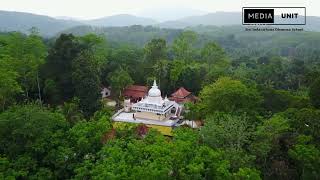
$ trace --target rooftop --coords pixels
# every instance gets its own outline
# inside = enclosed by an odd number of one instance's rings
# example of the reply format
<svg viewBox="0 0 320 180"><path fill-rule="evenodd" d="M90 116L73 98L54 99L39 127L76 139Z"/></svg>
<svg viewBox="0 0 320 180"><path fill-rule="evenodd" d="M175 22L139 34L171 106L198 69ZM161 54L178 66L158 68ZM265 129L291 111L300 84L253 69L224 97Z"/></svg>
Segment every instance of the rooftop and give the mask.
<svg viewBox="0 0 320 180"><path fill-rule="evenodd" d="M126 90L130 90L139 91L147 92L148 91L148 87L147 86L135 85L128 85L130 86L126 87Z"/></svg>
<svg viewBox="0 0 320 180"><path fill-rule="evenodd" d="M144 97L146 94L147 96L148 88L149 87L137 85L131 85L127 87L126 87L123 93L124 96L132 97L136 98L140 97Z"/></svg>
<svg viewBox="0 0 320 180"><path fill-rule="evenodd" d="M183 87L180 87L177 91L171 94L172 97L183 98L184 98L190 95L192 93L190 92Z"/></svg>

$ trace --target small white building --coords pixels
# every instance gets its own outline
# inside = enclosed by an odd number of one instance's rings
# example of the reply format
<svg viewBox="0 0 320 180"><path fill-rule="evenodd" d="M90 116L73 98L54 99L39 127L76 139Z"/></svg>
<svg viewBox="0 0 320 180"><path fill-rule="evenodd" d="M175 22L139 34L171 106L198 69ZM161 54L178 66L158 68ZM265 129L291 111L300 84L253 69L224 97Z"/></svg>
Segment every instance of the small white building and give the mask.
<svg viewBox="0 0 320 180"><path fill-rule="evenodd" d="M109 88L103 87L101 91L102 98L106 98L110 96L111 94L111 90Z"/></svg>
<svg viewBox="0 0 320 180"><path fill-rule="evenodd" d="M114 115L112 118L115 121L123 122L140 123L152 125L169 126L174 126L179 119L182 107L174 101L170 101L167 97L162 98L160 89L158 87L155 80L152 87L148 92L148 95L140 101L129 105L127 100L125 100L125 108Z"/></svg>

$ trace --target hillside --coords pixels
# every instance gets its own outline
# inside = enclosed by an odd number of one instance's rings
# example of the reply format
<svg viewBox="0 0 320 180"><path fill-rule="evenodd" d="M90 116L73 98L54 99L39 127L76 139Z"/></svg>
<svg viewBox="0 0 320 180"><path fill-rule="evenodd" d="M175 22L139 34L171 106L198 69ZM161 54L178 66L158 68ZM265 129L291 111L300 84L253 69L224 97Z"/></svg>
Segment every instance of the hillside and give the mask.
<svg viewBox="0 0 320 180"><path fill-rule="evenodd" d="M80 25L83 23L77 21L67 20L56 19L48 16L39 15L28 13L18 12L0 11L0 31L19 31L24 33L28 32L29 29L33 27L37 27L42 35L47 36L51 36L63 30L76 26Z"/></svg>
<svg viewBox="0 0 320 180"><path fill-rule="evenodd" d="M148 18L139 17L127 14L120 14L118 15L110 16L96 19L92 20L84 21L84 23L95 26L103 26L107 27L114 26L122 26L141 25L152 25L157 23L155 20Z"/></svg>
<svg viewBox="0 0 320 180"><path fill-rule="evenodd" d="M242 23L242 16L241 12L218 12L214 13L210 13L205 15L187 17L172 21L166 21L158 24L157 26L164 28L180 28L193 27L201 25L208 26L222 26L241 25ZM320 31L320 18L315 16L307 16L306 25L300 26L298 27L302 27L307 31ZM279 16L275 17L279 19Z"/></svg>
<svg viewBox="0 0 320 180"><path fill-rule="evenodd" d="M217 42L227 51L230 56L237 57L243 54L253 54L258 56L273 55L291 56L296 53L302 48L304 49L315 50L320 46L320 32L249 32L244 30L244 27L237 25L232 26L196 26L187 28L184 30L190 30L196 32L198 36L195 46L197 47L201 47L205 44L211 41ZM149 26L144 27L136 25L137 26L123 27L93 27L87 26L75 27L62 32L63 33L71 33L78 36L82 36L86 34L91 33L104 36L108 42L117 44L122 43L134 45L140 47L142 47L153 38L162 38L166 40L169 46L171 45L174 39L178 37L183 30L179 29L168 29ZM313 47L307 47L313 44Z"/></svg>
<svg viewBox="0 0 320 180"><path fill-rule="evenodd" d="M189 26L206 25L213 25L217 26L228 25L237 25L241 24L241 17L242 17L240 12L217 12L215 13L210 13L205 15L195 16L186 17L173 21L167 21L159 24L160 27L173 28L184 28Z"/></svg>
<svg viewBox="0 0 320 180"><path fill-rule="evenodd" d="M31 27L37 27L40 31L41 35L48 36L54 36L61 32L72 32L83 31L83 26L97 26L95 27L86 28L89 32L96 31L106 31L101 27L125 27L124 29L128 28L127 26L139 25L144 26L153 26L157 28L182 29L187 28L191 28L196 31L203 31L196 28L207 26L216 26L220 27L224 26L228 26L228 28L224 28L224 31L235 25L240 26L241 24L241 12L221 12L211 13L204 15L184 17L180 19L161 22L148 18L140 17L127 14L122 14L111 16L90 20L78 20L66 17L60 18L55 18L47 16L18 12L0 11L0 31L19 31L26 34ZM307 19L307 25L302 27L307 31L320 31L320 17L309 16ZM150 27L143 28L143 31L138 33L145 33L145 35L141 34L134 34L140 37L153 37L154 33L150 32ZM146 39L132 37L129 41L134 41L135 38L144 43ZM120 33L122 37L122 32L111 34L116 36ZM124 34L124 36L132 36L130 35ZM79 30L76 28L82 28ZM161 29L156 31L162 31ZM158 38L158 35L154 36Z"/></svg>

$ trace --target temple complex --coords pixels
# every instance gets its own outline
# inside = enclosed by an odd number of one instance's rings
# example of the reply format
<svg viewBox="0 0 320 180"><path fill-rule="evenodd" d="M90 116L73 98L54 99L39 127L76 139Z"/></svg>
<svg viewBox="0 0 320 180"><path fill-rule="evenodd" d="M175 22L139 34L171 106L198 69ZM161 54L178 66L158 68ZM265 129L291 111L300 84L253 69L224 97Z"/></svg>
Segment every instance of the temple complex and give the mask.
<svg viewBox="0 0 320 180"><path fill-rule="evenodd" d="M120 110L112 117L113 121L120 122L136 123L140 123L148 125L152 125L161 126L171 127L175 126L179 119L182 110L182 106L175 102L170 100L166 97L164 99L161 95L161 92L156 83L156 81L154 81L153 85L148 92L147 96L144 97L140 100L136 102L132 102L129 98L124 101L124 108Z"/></svg>

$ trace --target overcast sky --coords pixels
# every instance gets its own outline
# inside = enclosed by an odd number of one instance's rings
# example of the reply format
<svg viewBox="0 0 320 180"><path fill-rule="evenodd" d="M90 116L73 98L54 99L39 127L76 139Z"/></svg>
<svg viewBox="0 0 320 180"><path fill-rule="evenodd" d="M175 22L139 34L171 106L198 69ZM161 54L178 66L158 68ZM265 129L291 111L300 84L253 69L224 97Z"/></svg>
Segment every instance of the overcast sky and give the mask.
<svg viewBox="0 0 320 180"><path fill-rule="evenodd" d="M169 18L175 14L170 14L167 12L172 12L179 16L179 14L185 15L189 9L190 15L200 14L208 12L225 11L241 12L241 7L246 6L300 6L307 7L307 15L320 16L320 0L238 0L162 0L0 0L0 9L3 10L28 12L38 14L53 16L55 17L60 16L66 16L85 19L90 19L119 14L128 14L149 16L153 16L153 11L155 17L161 16L161 12L165 18L165 13ZM180 12L179 9L183 10Z"/></svg>

